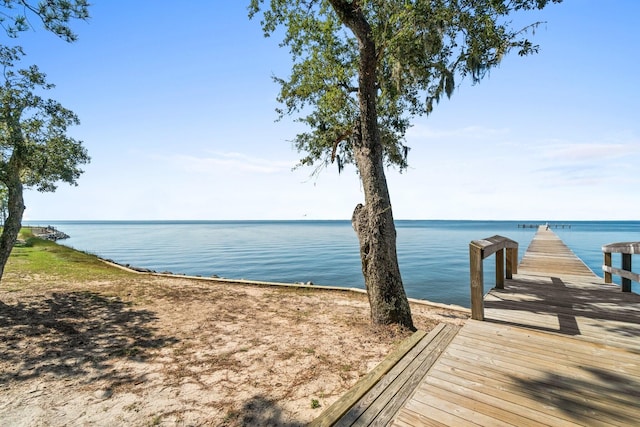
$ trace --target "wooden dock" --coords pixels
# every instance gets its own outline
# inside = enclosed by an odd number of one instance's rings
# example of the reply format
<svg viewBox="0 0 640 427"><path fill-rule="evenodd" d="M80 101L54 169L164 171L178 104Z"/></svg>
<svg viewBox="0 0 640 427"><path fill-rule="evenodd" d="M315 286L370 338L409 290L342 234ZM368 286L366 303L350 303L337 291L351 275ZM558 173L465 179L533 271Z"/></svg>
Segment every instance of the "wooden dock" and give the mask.
<svg viewBox="0 0 640 427"><path fill-rule="evenodd" d="M485 321L470 320L460 329L450 329L426 369L420 372L421 379L396 387L402 396L359 400L343 410L345 414L355 407L358 413L370 412L367 418L332 419L320 417L318 425L464 426L583 425L640 425L640 294L622 293L619 286L606 284L575 256L552 231L540 227L512 279L506 280L504 289L493 289L485 297ZM384 411L386 400L394 400L392 416L378 419L370 414ZM397 362L407 367L415 354L408 354ZM383 375L379 382L388 382Z"/></svg>
<svg viewBox="0 0 640 427"><path fill-rule="evenodd" d="M576 339L618 347L640 353L640 295L633 293L623 293L618 285L604 283L603 279L595 275L553 232L541 228L536 234L518 268L518 273L502 290L493 289L485 297L485 317L491 322L522 326L543 331L570 336Z"/></svg>

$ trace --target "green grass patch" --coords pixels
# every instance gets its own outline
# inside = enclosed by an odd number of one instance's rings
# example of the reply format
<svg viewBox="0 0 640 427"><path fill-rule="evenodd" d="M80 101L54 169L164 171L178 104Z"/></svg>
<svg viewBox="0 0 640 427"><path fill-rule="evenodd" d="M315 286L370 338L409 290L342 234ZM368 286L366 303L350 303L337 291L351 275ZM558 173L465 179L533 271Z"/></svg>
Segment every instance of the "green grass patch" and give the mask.
<svg viewBox="0 0 640 427"><path fill-rule="evenodd" d="M51 276L63 276L68 279L73 280L109 279L132 275L133 274L108 265L94 255L78 251L56 243L34 237L28 229L20 232L19 241L14 247L5 269L5 274L22 276L35 274Z"/></svg>

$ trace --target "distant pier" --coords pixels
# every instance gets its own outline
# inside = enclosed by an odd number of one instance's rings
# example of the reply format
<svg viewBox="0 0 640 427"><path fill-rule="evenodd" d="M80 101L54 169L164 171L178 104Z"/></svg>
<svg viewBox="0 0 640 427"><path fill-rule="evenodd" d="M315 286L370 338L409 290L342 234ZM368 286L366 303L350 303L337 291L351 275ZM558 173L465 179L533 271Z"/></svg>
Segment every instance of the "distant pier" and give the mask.
<svg viewBox="0 0 640 427"><path fill-rule="evenodd" d="M543 224L546 226L550 229L563 229L567 228L569 229L571 228L571 224ZM532 228L536 229L541 225L539 224L528 224L524 223L522 224L517 224L518 229L519 228Z"/></svg>

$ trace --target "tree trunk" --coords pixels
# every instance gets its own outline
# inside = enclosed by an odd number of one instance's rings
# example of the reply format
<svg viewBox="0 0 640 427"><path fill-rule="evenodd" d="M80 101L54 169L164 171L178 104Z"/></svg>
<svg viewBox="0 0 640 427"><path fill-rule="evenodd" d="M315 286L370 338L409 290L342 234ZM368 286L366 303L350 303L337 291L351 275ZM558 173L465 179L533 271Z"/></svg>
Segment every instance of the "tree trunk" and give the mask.
<svg viewBox="0 0 640 427"><path fill-rule="evenodd" d="M384 173L383 152L377 121L377 65L376 48L371 29L357 2L350 2L343 0L331 0L332 5L345 24L352 30L359 42L359 71L358 94L360 117L356 125L353 146L354 155L362 183L365 199L365 205L358 205L353 213L352 224L359 238L362 268L370 304L372 320L374 324L399 324L414 330L409 303L404 290L398 264L396 248L396 232L386 178Z"/></svg>
<svg viewBox="0 0 640 427"><path fill-rule="evenodd" d="M411 311L403 286L397 259L396 246L396 235L391 208L388 204L386 210L380 208L384 203L369 203L365 206L359 204L354 211L352 222L354 228L359 238L362 269L370 305L372 322L376 324L388 324L397 323L415 331L412 320ZM377 184L381 190L386 189L386 182L382 184Z"/></svg>
<svg viewBox="0 0 640 427"><path fill-rule="evenodd" d="M10 167L8 173L7 182L5 182L8 192L8 216L5 222L0 239L0 281L4 273L4 269L8 260L22 225L22 219L25 208L23 196L23 186L18 173Z"/></svg>
<svg viewBox="0 0 640 427"><path fill-rule="evenodd" d="M414 331L410 306L404 289L397 259L396 242L396 233L389 193L383 165L382 149L379 143L377 145L370 138L362 137L361 147L354 151L365 195L365 205L357 204L352 217L352 224L359 240L362 269L370 305L372 322L376 324L400 324ZM362 124L363 135L377 134L377 126L373 131Z"/></svg>

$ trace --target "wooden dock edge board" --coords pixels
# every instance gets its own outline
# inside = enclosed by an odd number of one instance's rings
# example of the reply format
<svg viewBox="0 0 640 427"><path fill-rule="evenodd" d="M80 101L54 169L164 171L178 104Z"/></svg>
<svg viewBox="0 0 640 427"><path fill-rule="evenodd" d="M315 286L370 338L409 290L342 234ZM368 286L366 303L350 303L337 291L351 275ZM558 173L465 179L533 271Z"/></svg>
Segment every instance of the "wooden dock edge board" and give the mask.
<svg viewBox="0 0 640 427"><path fill-rule="evenodd" d="M353 406L386 374L413 348L424 338L432 339L440 333L446 324L441 323L428 333L421 330L417 331L411 336L403 341L379 364L375 368L362 378L346 393L321 413L318 417L308 424L311 427L328 427L334 424Z"/></svg>
<svg viewBox="0 0 640 427"><path fill-rule="evenodd" d="M451 325L447 325L446 330L433 340L423 352L426 353L419 366L397 390L394 390L394 395L377 415L375 419L375 425L388 425L414 393L421 382L442 354L457 335L461 327Z"/></svg>
<svg viewBox="0 0 640 427"><path fill-rule="evenodd" d="M412 349L382 378L354 405L333 425L337 426L386 425L397 412L409 395L413 393L417 385L457 333L460 327L449 324L445 324L438 334L423 339Z"/></svg>

